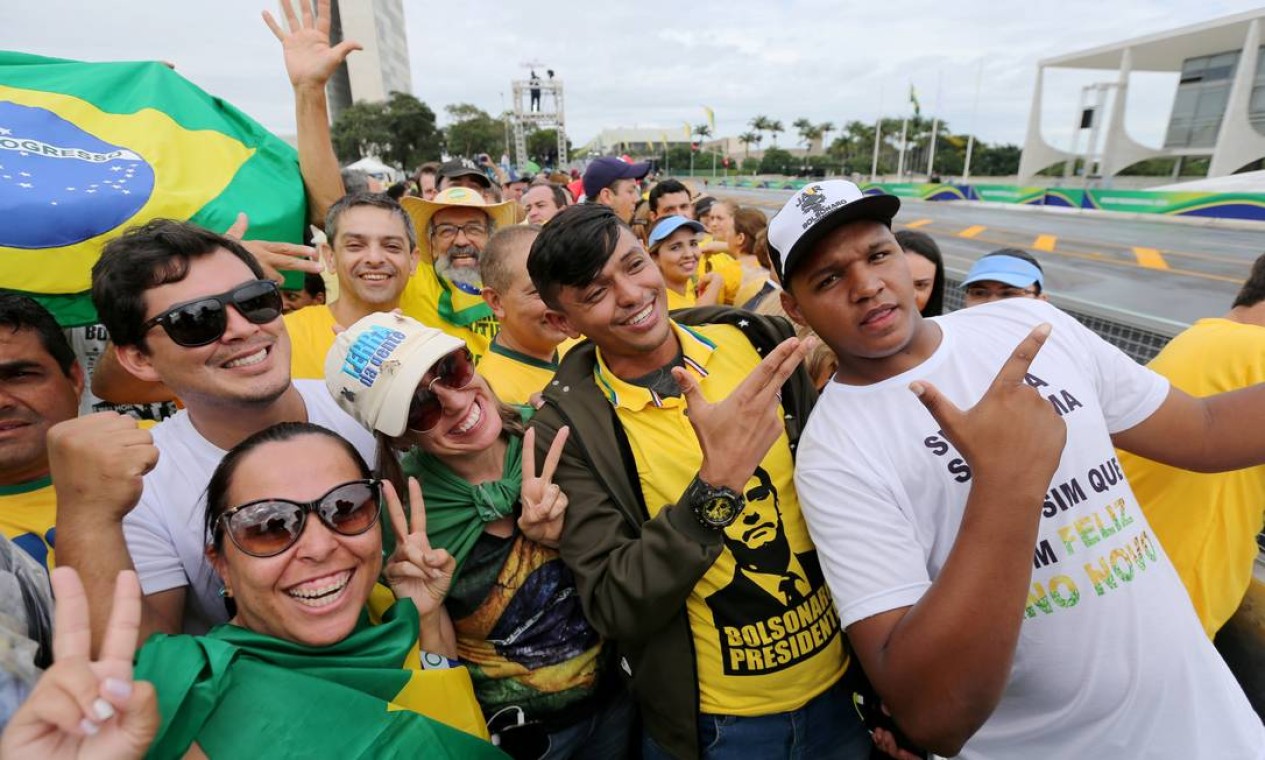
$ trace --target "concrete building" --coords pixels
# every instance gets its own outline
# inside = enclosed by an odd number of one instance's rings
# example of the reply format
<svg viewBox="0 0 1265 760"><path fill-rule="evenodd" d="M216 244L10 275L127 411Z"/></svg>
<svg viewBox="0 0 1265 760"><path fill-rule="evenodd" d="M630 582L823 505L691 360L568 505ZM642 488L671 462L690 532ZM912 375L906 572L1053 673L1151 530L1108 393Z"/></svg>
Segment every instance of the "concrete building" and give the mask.
<svg viewBox="0 0 1265 760"><path fill-rule="evenodd" d="M412 93L407 37L404 20L403 0L336 0L332 3L331 36L333 45L350 38L363 45L363 50L353 53L331 78L327 89L332 121L343 110L358 101L378 102L386 100L393 91Z"/></svg>
<svg viewBox="0 0 1265 760"><path fill-rule="evenodd" d="M1068 160L1081 157L1093 173L1108 179L1134 163L1155 157L1210 157L1208 177L1227 176L1265 158L1265 51L1261 51L1265 7L1211 21L1040 61L1038 67L1025 143L1019 168L1019 182L1024 183L1043 169ZM1082 92L1082 108L1066 117L1078 124L1071 151L1052 147L1041 135L1043 81L1046 70L1056 68L1113 71L1115 80L1088 86ZM1163 145L1156 147L1139 144L1125 129L1130 74L1135 71L1173 72L1180 75ZM1080 133L1089 130L1087 149L1078 150ZM1106 129L1099 149L1099 135Z"/></svg>

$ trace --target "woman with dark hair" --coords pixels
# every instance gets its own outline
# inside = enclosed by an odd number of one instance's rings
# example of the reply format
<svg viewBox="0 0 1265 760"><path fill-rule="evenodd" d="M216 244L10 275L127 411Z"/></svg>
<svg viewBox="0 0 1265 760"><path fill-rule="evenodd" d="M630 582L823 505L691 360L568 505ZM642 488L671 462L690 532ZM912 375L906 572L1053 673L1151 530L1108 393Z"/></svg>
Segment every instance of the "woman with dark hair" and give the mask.
<svg viewBox="0 0 1265 760"><path fill-rule="evenodd" d="M943 305L945 282L943 259L939 247L931 237L925 233L915 230L902 230L895 233L896 240L904 252L914 280L916 304L923 317L940 316L943 312Z"/></svg>
<svg viewBox="0 0 1265 760"><path fill-rule="evenodd" d="M450 554L453 561L446 583L433 586L436 616L423 621L422 647L460 659L470 670L478 698L495 743L515 757L580 758L622 758L627 750L633 715L604 643L583 615L573 576L556 550L567 505L566 494L550 482L567 435L559 435L537 474L532 432L523 433L529 411L503 405L476 371L463 341L397 314L379 313L365 317L338 336L326 362L326 383L339 405L378 437L379 472L392 482L420 479L426 500L423 526L431 546Z"/></svg>
<svg viewBox="0 0 1265 760"><path fill-rule="evenodd" d="M754 311L764 299L777 292L777 288L770 279L770 270L767 265L767 251L763 262L757 254L757 247L762 233L766 231L768 225L767 218L763 212L749 207L739 207L733 215L729 236L726 241L729 252L738 262L742 269L742 281L734 300L735 305Z"/></svg>
<svg viewBox="0 0 1265 760"><path fill-rule="evenodd" d="M435 590L451 572L452 557L427 545L423 531L407 532L403 509L392 485L375 479L354 447L334 432L312 423L280 423L245 439L222 459L207 488L207 556L222 580L231 620L202 636L156 635L138 652L135 677L155 684L162 718L149 757L180 757L200 749L208 756L312 756L351 757L417 754L440 757L497 757L473 701L468 675L460 668L423 670L444 660L418 652L421 630L437 605ZM399 535L396 550L384 561L380 517L384 501ZM420 498L413 493L414 524L419 524ZM376 584L382 574L391 586L390 592Z"/></svg>

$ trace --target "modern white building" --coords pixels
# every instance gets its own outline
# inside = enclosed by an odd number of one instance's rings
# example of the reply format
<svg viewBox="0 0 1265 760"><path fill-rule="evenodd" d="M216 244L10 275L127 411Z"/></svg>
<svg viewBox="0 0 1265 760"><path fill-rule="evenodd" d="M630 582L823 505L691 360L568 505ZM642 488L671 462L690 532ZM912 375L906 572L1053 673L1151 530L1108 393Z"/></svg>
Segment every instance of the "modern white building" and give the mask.
<svg viewBox="0 0 1265 760"><path fill-rule="evenodd" d="M1094 173L1108 179L1134 163L1156 157L1210 157L1208 177L1227 176L1265 158L1265 51L1261 50L1265 7L1215 20L1045 60L1039 62L1019 176L1021 185L1044 168L1079 157L1084 159ZM1146 146L1133 139L1125 130L1130 74L1134 71L1174 72L1180 74L1163 146ZM1083 89L1081 109L1066 116L1077 125L1071 151L1053 147L1041 135L1043 83L1046 69L1104 70L1112 80ZM1080 133L1090 131L1085 150L1078 149Z"/></svg>
<svg viewBox="0 0 1265 760"><path fill-rule="evenodd" d="M327 89L332 121L344 109L358 101L377 102L386 100L393 91L412 93L407 37L404 19L403 0L336 0L332 4L331 35L333 45L345 39L355 40L363 46L363 50L353 53L331 78Z"/></svg>

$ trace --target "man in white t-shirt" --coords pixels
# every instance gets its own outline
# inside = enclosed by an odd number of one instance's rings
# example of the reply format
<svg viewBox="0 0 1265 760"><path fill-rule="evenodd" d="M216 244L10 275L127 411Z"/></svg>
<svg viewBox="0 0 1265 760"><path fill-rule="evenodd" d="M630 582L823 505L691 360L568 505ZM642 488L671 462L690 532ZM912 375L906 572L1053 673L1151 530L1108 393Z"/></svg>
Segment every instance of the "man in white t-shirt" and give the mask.
<svg viewBox="0 0 1265 760"><path fill-rule="evenodd" d="M889 226L900 202L892 196L864 196L848 181L825 181L807 185L772 220L768 235L788 314L812 327L838 356L839 368L814 410L799 448L795 485L847 634L898 729L915 743L942 755L970 758L1049 757L1265 758L1265 729L1204 634L1171 564L1139 509L1111 445L1179 466L1207 470L1243 467L1265 458L1265 385L1205 399L1191 398L1127 357L1047 303L1015 298L924 321L914 306L911 276Z"/></svg>
<svg viewBox="0 0 1265 760"><path fill-rule="evenodd" d="M148 431L138 429L133 419L109 412L79 418L50 431L50 455L58 482L58 561L77 568L91 600L94 642L103 634L117 572L135 567L140 577L144 598L140 642L153 632L200 632L227 619L218 579L205 557L204 494L211 475L225 452L249 436L282 421L308 421L327 426L352 441L367 460L373 462L374 443L362 427L338 408L320 381L290 382L290 344L281 318L282 302L276 283L268 280L252 255L237 242L187 223L157 220L131 230L107 245L93 271L93 301L115 343L119 365L142 381L161 382L181 399L185 410Z"/></svg>

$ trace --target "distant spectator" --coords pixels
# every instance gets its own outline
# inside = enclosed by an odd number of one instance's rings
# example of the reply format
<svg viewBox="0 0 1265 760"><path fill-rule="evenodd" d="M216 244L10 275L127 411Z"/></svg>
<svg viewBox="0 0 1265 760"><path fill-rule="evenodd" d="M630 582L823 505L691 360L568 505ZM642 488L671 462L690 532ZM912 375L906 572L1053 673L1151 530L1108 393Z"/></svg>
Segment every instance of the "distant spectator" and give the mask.
<svg viewBox="0 0 1265 760"><path fill-rule="evenodd" d="M963 280L962 287L965 291L965 306L969 307L997 300L1022 297L1048 300L1043 291L1043 268L1032 255L1020 249L1008 248L991 252L978 259Z"/></svg>
<svg viewBox="0 0 1265 760"><path fill-rule="evenodd" d="M676 179L668 178L656 184L649 192L648 199L651 218L655 220L671 216L682 216L689 219L694 219L694 207L691 201L691 193L688 187Z"/></svg>
<svg viewBox="0 0 1265 760"><path fill-rule="evenodd" d="M556 184L546 183L533 185L522 195L521 202L526 209L526 218L528 223L541 226L550 220L571 202L564 188Z"/></svg>
<svg viewBox="0 0 1265 760"><path fill-rule="evenodd" d="M289 313L311 305L322 304L326 303L326 288L324 279L321 275L313 273L305 273L303 287L295 290L283 289L282 294L284 302L284 313Z"/></svg>
<svg viewBox="0 0 1265 760"><path fill-rule="evenodd" d="M913 279L915 291L915 304L924 318L942 315L945 281L943 259L940 249L931 236L918 230L909 229L896 232L894 236L905 254Z"/></svg>
<svg viewBox="0 0 1265 760"><path fill-rule="evenodd" d="M734 218L733 233L725 242L730 253L741 266L742 282L735 297L735 304L743 308L754 310L763 299L777 292L777 287L771 280L771 273L767 265L761 262L755 251L758 240L767 227L767 218L763 212L753 208L741 207Z"/></svg>
<svg viewBox="0 0 1265 760"><path fill-rule="evenodd" d="M504 200L510 201L521 202L523 195L531 184L529 176L523 176L513 175L505 187L503 195Z"/></svg>
<svg viewBox="0 0 1265 760"><path fill-rule="evenodd" d="M583 178L583 188L587 202L605 205L613 209L619 218L626 224L631 222L639 198L638 181L645 177L651 168L649 162L627 163L615 157L603 156L592 161L586 169Z"/></svg>
<svg viewBox="0 0 1265 760"><path fill-rule="evenodd" d="M417 186L418 196L426 200L432 200L438 192L437 182L440 164L436 162L426 162L419 167L414 177L414 182Z"/></svg>
<svg viewBox="0 0 1265 760"><path fill-rule="evenodd" d="M402 181L394 183L388 187L385 193L394 200L398 200L405 195L408 189L408 183Z"/></svg>
<svg viewBox="0 0 1265 760"><path fill-rule="evenodd" d="M649 234L648 249L651 258L659 268L666 288L665 294L669 311L700 305L713 305L717 303L723 282L715 273L697 277L702 259L698 241L704 230L701 224L682 216L673 216L657 220Z"/></svg>
<svg viewBox="0 0 1265 760"><path fill-rule="evenodd" d="M346 168L340 170L346 194L374 192L373 193L381 192L383 188L380 182L362 170Z"/></svg>

